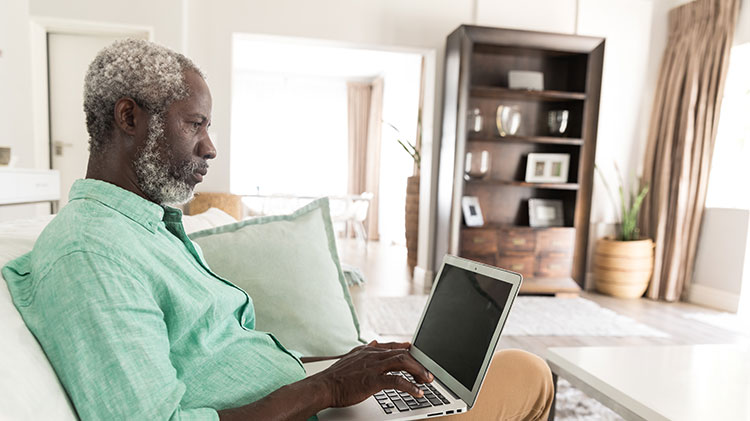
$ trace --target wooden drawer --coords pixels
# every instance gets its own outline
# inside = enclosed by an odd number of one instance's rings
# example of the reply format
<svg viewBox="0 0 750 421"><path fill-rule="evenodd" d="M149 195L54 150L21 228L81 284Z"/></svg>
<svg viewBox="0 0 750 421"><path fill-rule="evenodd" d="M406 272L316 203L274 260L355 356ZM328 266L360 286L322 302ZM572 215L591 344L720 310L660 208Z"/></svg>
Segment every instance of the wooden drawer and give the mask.
<svg viewBox="0 0 750 421"><path fill-rule="evenodd" d="M562 253L545 253L538 256L537 262L537 266L535 270L535 275L539 277L570 277L572 272L572 257L570 254Z"/></svg>
<svg viewBox="0 0 750 421"><path fill-rule="evenodd" d="M539 229L536 233L536 251L540 253L549 252L557 252L561 251L572 254L575 246L575 228L551 228L549 229Z"/></svg>
<svg viewBox="0 0 750 421"><path fill-rule="evenodd" d="M534 277L534 270L535 258L533 253L519 253L517 254L506 254L498 256L497 261L497 266L501 268L520 273L525 278Z"/></svg>
<svg viewBox="0 0 750 421"><path fill-rule="evenodd" d="M534 231L529 228L505 228L498 231L498 248L500 253L515 252L533 252L535 248L535 238Z"/></svg>
<svg viewBox="0 0 750 421"><path fill-rule="evenodd" d="M497 253L497 232L493 229L465 229L461 231L461 253L468 255L493 255Z"/></svg>

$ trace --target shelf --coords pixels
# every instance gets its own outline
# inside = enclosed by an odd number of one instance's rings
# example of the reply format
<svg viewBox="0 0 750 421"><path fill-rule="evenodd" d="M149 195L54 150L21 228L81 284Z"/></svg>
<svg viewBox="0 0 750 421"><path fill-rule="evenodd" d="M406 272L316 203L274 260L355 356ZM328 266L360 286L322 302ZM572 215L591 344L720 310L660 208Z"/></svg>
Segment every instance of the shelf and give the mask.
<svg viewBox="0 0 750 421"><path fill-rule="evenodd" d="M541 91L531 90L512 89L499 87L483 86L472 87L469 94L473 97L482 98L507 99L514 99L525 100L536 99L550 101L561 101L582 100L586 100L586 94L581 92L572 92L545 90Z"/></svg>
<svg viewBox="0 0 750 421"><path fill-rule="evenodd" d="M502 185L541 189L564 190L579 190L579 184L575 183L533 183L517 181L497 180L488 179L490 180L470 180L466 181L467 184L476 185Z"/></svg>
<svg viewBox="0 0 750 421"><path fill-rule="evenodd" d="M524 143L545 144L568 145L583 145L583 140L579 138L570 138L546 136L507 136L503 137L483 138L476 138L470 137L467 139L471 142L488 142L511 143Z"/></svg>
<svg viewBox="0 0 750 421"><path fill-rule="evenodd" d="M469 227L463 224L461 226L461 230L488 230L486 229L495 230L520 229L543 230L569 230L576 229L572 226L561 226L539 227L531 227L527 225L499 224L501 223L485 223L484 225L476 227Z"/></svg>

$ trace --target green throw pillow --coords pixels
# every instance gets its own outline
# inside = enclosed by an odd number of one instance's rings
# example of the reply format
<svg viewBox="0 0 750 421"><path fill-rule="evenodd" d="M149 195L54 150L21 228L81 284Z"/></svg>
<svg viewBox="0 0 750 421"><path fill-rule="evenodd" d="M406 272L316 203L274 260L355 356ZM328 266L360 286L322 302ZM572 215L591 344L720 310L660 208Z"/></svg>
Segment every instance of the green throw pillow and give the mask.
<svg viewBox="0 0 750 421"><path fill-rule="evenodd" d="M260 217L194 233L190 236L201 248L206 261L215 273L245 290L252 299L255 309L257 330L273 333L285 347L308 356L328 356L341 354L362 343L359 332L359 324L339 261L327 198L321 198L291 214Z"/></svg>

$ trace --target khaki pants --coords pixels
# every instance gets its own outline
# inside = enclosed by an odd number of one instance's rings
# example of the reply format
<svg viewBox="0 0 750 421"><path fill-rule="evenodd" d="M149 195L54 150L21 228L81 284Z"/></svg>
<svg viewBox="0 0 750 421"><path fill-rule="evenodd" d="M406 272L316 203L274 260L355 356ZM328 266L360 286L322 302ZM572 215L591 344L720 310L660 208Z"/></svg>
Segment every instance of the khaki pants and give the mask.
<svg viewBox="0 0 750 421"><path fill-rule="evenodd" d="M554 397L554 386L551 372L545 361L535 355L524 351L512 349L497 351L494 355L484 382L474 406L468 413L438 418L445 421L528 420L546 420L551 409Z"/></svg>

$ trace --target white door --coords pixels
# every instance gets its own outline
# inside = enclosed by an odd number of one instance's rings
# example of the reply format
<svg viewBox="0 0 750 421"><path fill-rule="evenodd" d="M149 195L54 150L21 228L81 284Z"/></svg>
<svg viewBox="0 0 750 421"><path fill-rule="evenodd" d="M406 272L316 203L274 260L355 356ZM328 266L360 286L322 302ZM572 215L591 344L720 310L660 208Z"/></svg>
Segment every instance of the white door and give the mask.
<svg viewBox="0 0 750 421"><path fill-rule="evenodd" d="M99 51L116 40L126 37L125 35L100 35L48 33L48 57L50 124L50 152L52 168L60 171L61 181L61 192L59 204L62 208L68 201L68 193L74 181L85 177L89 155L88 146L88 137L83 109L83 94L84 78L89 65ZM146 35L140 36L145 39Z"/></svg>

